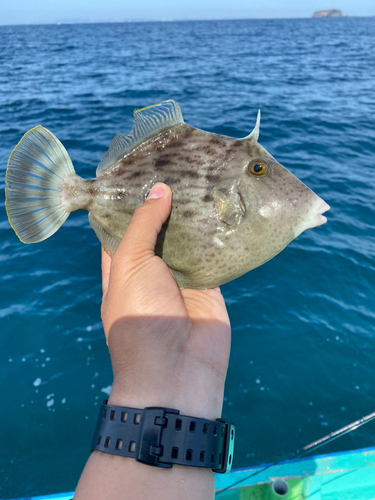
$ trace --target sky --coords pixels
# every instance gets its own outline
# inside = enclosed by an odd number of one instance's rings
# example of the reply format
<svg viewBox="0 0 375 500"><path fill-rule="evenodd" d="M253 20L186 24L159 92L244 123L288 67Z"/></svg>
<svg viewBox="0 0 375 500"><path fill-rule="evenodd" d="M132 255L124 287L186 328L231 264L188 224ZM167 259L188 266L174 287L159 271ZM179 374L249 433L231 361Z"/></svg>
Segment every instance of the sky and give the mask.
<svg viewBox="0 0 375 500"><path fill-rule="evenodd" d="M311 17L316 10L331 9L340 9L344 15L375 16L375 0L261 0L187 0L38 0L0 0L0 25L19 24L27 24L87 22L115 22L149 20L157 20L164 21L198 19L226 19Z"/></svg>

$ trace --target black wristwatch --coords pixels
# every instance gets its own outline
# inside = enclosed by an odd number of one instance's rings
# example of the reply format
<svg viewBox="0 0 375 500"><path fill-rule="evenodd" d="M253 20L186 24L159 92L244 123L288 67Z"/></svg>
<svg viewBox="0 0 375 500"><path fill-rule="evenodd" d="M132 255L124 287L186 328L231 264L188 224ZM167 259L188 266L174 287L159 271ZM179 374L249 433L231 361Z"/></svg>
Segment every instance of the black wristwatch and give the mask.
<svg viewBox="0 0 375 500"><path fill-rule="evenodd" d="M103 401L100 410L92 443L92 451L96 450L115 455L134 458L138 461L151 466L170 468L175 464L205 468L209 468L218 473L230 472L232 466L235 431L235 426L225 419L209 420L181 415L178 410L158 407L149 407L142 409L138 409L107 405L107 401Z"/></svg>

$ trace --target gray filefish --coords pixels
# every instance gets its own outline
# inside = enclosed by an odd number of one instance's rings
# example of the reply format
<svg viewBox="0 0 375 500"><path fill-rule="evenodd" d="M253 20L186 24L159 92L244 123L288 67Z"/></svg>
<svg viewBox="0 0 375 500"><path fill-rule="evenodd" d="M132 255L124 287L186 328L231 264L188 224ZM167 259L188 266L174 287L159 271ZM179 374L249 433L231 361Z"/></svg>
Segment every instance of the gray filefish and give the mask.
<svg viewBox="0 0 375 500"><path fill-rule="evenodd" d="M97 169L95 179L83 179L76 175L71 161L64 147L52 133L39 125L25 134L10 156L7 172L6 208L11 225L22 242L31 243L42 241L55 233L73 210L82 209L89 211L89 222L107 253L112 256L123 236L135 209L143 203L152 185L157 182L164 182L171 187L173 194L171 214L158 237L156 252L167 264L181 288L211 288L228 282L261 265L276 255L304 230L323 224L327 220L322 214L330 207L279 163L258 143L260 112L253 132L242 140L206 132L184 123L180 108L174 101L170 100L134 112L134 127L129 135L115 137Z"/></svg>

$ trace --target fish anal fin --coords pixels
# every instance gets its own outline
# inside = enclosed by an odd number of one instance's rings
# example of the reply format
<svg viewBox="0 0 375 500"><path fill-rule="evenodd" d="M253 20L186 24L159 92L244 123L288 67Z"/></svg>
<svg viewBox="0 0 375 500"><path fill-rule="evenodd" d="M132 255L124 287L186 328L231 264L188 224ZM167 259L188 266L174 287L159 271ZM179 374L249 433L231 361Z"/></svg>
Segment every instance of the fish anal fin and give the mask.
<svg viewBox="0 0 375 500"><path fill-rule="evenodd" d="M110 257L114 257L113 256L119 244L119 241L109 235L100 225L95 219L93 215L89 212L89 221L90 225L96 234L103 247L103 248Z"/></svg>
<svg viewBox="0 0 375 500"><path fill-rule="evenodd" d="M214 190L212 194L214 199L214 203L215 209L220 220L225 223L233 227L238 226L241 222L242 218L245 214L245 206L239 193L235 192L230 192L226 194L219 190Z"/></svg>
<svg viewBox="0 0 375 500"><path fill-rule="evenodd" d="M97 168L96 175L98 176L102 174L118 160L130 153L134 149L152 137L165 130L173 126L184 123L180 107L174 100L168 100L161 103L134 111L134 125L129 135L117 135L113 140L108 150L103 157Z"/></svg>

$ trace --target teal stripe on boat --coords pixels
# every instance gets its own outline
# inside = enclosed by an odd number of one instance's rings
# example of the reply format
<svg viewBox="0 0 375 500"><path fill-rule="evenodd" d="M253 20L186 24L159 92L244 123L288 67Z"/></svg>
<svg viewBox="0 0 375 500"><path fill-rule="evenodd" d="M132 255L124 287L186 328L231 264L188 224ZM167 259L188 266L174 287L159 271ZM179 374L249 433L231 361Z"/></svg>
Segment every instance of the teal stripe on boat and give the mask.
<svg viewBox="0 0 375 500"><path fill-rule="evenodd" d="M73 499L74 492L70 492L68 493L63 493L48 495L39 496L35 497L31 497L16 499L14 500L69 500Z"/></svg>
<svg viewBox="0 0 375 500"><path fill-rule="evenodd" d="M245 469L235 470L226 475L216 475L215 480L217 492L216 496L217 500L268 500L280 498L273 490L273 483L278 480L284 481L288 486L288 493L281 497L286 500L301 500L305 499L314 500L375 500L375 447L360 450L323 455L283 462L262 471L267 465ZM241 480L244 480L232 489L220 492Z"/></svg>

